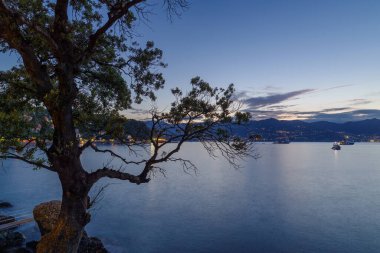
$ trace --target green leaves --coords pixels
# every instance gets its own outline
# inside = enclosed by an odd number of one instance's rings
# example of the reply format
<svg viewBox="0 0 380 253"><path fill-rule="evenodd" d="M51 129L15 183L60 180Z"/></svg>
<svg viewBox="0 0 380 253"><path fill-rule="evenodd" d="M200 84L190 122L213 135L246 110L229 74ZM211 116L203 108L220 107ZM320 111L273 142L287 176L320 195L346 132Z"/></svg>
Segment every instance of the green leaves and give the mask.
<svg viewBox="0 0 380 253"><path fill-rule="evenodd" d="M157 151L147 163L141 177L145 177L155 163L169 161L185 141L201 141L211 156L214 150L220 150L222 155L234 163L234 159L247 154L247 142L234 137L228 126L232 123L240 124L249 120L250 114L240 112L232 98L235 89L232 84L225 88L215 88L199 77L192 78L188 92L177 88L171 90L176 99L167 112L153 114L153 131L149 131L141 122L126 119L120 112L132 108L133 104L156 99L156 91L164 87L165 80L161 72L167 65L162 61L163 53L151 40L141 46L133 42L133 24L138 19L144 18L148 5L142 1L122 1L70 0L67 7L63 1L56 5L55 1L45 0L29 1L25 0L15 1L7 1L8 6L0 2L0 21L8 26L0 26L0 52L10 52L14 48L20 55L25 65L17 66L6 72L0 72L0 152L14 151L13 158L24 160L38 167L50 168L38 154L38 150L43 150L52 161L59 155L75 156L85 148L92 145L90 140L82 147L73 146L79 144L79 134L88 139L104 137L116 139L123 143L133 140L144 140L149 138L157 149L172 141L180 141L176 148L157 159ZM182 0L165 1L169 14L176 14L178 9L186 8L186 1Z"/></svg>
<svg viewBox="0 0 380 253"><path fill-rule="evenodd" d="M161 61L163 53L160 49L154 47L154 43L152 41L148 41L144 49L137 47L137 44L134 44L134 46L129 48L130 53L128 66L131 74L131 83L130 88L135 92L134 101L137 103L142 103L143 97L147 97L153 100L157 98L153 92L164 87L165 81L163 77L162 73L154 71L158 68L163 68L167 66Z"/></svg>

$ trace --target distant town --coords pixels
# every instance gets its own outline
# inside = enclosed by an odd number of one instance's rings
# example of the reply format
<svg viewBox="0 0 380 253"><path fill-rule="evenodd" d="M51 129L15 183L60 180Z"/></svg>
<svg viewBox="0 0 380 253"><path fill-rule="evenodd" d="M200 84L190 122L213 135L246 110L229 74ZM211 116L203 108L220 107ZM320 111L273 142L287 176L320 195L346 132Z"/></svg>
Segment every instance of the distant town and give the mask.
<svg viewBox="0 0 380 253"><path fill-rule="evenodd" d="M336 141L347 139L357 142L380 142L380 119L372 119L342 123L336 123L324 121L314 122L308 122L297 120L290 121L286 120L271 119L256 121L251 121L247 126L235 127L234 131L240 136L247 136L247 134L253 134L258 141L274 141L282 138L286 138L294 142L313 142Z"/></svg>
<svg viewBox="0 0 380 253"><path fill-rule="evenodd" d="M297 120L279 120L271 118L257 121L251 121L247 124L227 126L232 129L234 135L247 138L253 138L257 141L262 142L266 141L271 142L286 139L292 142L330 142L346 140L357 142L380 142L380 119L372 119L342 123L336 123L324 121L314 122L308 122ZM140 124L137 132L131 132L130 142L134 142L137 136L140 141L146 138L152 123L150 121L144 122L146 127L145 129L141 123L136 121L132 124ZM112 139L103 138L97 142L119 143ZM163 138L158 141L165 141ZM129 130L129 125L125 127Z"/></svg>

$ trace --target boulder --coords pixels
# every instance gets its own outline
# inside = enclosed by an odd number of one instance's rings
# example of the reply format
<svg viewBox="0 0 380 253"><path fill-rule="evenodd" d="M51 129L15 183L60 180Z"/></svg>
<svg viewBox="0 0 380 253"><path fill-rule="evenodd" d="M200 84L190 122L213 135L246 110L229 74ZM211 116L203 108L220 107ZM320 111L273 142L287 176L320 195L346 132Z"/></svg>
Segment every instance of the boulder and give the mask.
<svg viewBox="0 0 380 253"><path fill-rule="evenodd" d="M8 208L13 207L11 203L7 202L4 202L0 201L0 208Z"/></svg>
<svg viewBox="0 0 380 253"><path fill-rule="evenodd" d="M42 203L36 206L33 211L34 220L35 220L39 228L41 235L42 236L50 232L51 232L55 225L59 215L61 206L61 201L55 200L47 202L43 203Z"/></svg>
<svg viewBox="0 0 380 253"><path fill-rule="evenodd" d="M62 201L54 200L53 201L47 202L40 204L34 208L33 212L34 218L38 226L42 236L52 231L57 221L60 212L61 202ZM78 253L106 253L109 252L105 249L101 240L95 237L88 237L88 236L85 230L84 232L79 246Z"/></svg>

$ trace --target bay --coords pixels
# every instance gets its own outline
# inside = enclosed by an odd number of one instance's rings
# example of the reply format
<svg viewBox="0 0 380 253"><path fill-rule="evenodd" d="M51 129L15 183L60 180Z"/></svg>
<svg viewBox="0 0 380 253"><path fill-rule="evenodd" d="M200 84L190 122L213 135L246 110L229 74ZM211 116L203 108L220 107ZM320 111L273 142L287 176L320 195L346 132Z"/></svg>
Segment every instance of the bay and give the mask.
<svg viewBox="0 0 380 253"><path fill-rule="evenodd" d="M179 164L166 163L161 167L166 170L166 176L157 173L149 184L137 185L115 180L102 180L97 189L109 183L100 202L91 210L92 220L86 229L90 235L99 237L111 252L295 252L377 252L380 247L380 164L380 145L371 143L357 143L352 146L343 146L341 151L330 150L332 143L293 143L286 145L277 145L266 143L257 143L256 148L261 157L259 160L247 159L237 171L220 157L213 159L203 150L200 143L187 143L181 151L180 156L193 161L199 169L196 174L185 174ZM2 162L0 173L0 199L11 202L15 207L4 212L24 214L31 211L35 205L41 202L60 198L61 192L57 176L53 173L42 170L34 171L28 166L18 161L7 160ZM87 170L94 170L108 164L119 166L118 162L102 155L87 151L82 160ZM27 235L28 239L38 239L38 230L35 224L30 224L19 229ZM107 148L134 157L123 147L114 145ZM135 165L130 171L138 171Z"/></svg>

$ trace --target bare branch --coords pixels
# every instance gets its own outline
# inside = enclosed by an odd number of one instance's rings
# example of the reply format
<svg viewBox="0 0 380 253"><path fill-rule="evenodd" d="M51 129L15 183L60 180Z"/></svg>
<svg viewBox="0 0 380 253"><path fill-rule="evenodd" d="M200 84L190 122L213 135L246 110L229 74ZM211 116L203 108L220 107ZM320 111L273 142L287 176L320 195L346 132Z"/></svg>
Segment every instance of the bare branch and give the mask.
<svg viewBox="0 0 380 253"><path fill-rule="evenodd" d="M1 154L0 157L0 159L13 159L20 160L32 165L40 168L44 168L53 172L56 172L53 167L47 165L39 162L37 161L33 161L28 159L24 157L13 153L7 152L5 154Z"/></svg>
<svg viewBox="0 0 380 253"><path fill-rule="evenodd" d="M189 6L188 1L186 0L165 0L164 3L165 6L167 10L167 15L170 21L172 21L173 17L176 16L181 16L183 10L186 10Z"/></svg>
<svg viewBox="0 0 380 253"><path fill-rule="evenodd" d="M100 189L96 191L95 195L91 198L89 203L87 209L91 209L98 203L103 199L103 195L105 190L109 185L110 187L110 184L107 184L102 186L99 188Z"/></svg>
<svg viewBox="0 0 380 253"><path fill-rule="evenodd" d="M132 183L139 184L143 183L147 183L151 180L149 178L145 178L141 176L132 175L132 174L118 170L111 169L106 167L102 169L96 170L96 171L89 174L88 177L88 181L91 186L95 183L100 179L105 177L128 181Z"/></svg>
<svg viewBox="0 0 380 253"><path fill-rule="evenodd" d="M183 171L187 174L191 174L190 173L192 170L196 175L198 170L198 169L196 165L191 161L186 159L180 158L169 158L168 161L175 162L180 162L178 163L182 164Z"/></svg>
<svg viewBox="0 0 380 253"><path fill-rule="evenodd" d="M137 165L142 164L147 162L147 160L135 161L129 161L122 156L118 154L111 150L107 149L100 149L92 143L90 143L89 146L96 152L107 153L111 155L113 157L115 157L119 159L125 164L133 164Z"/></svg>

